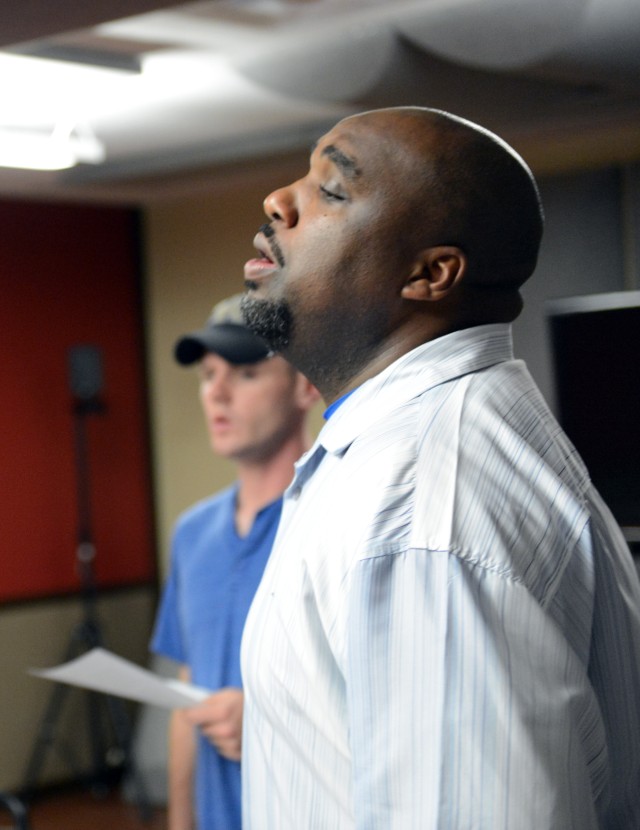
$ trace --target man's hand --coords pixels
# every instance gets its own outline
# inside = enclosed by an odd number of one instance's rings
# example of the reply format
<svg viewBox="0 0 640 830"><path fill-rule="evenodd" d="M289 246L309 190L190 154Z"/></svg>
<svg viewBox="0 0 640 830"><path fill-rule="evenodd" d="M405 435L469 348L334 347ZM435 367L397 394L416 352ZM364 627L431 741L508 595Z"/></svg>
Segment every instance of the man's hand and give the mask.
<svg viewBox="0 0 640 830"><path fill-rule="evenodd" d="M200 729L222 756L230 760L240 761L241 755L242 722L243 708L243 693L241 689L229 687L224 688L213 694L197 705L182 710L187 721Z"/></svg>

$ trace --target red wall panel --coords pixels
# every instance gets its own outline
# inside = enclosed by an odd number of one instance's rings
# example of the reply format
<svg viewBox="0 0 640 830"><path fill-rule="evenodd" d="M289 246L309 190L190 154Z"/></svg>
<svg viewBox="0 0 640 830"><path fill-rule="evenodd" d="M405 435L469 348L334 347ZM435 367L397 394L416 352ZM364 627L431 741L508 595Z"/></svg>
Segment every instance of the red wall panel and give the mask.
<svg viewBox="0 0 640 830"><path fill-rule="evenodd" d="M133 210L89 206L0 202L0 490L0 601L39 597L77 591L82 587L76 562L79 536L78 472L74 442L74 400L69 381L68 350L83 343L98 346L103 356L103 413L85 416L88 474L84 491L89 503L98 587L138 584L154 579L155 566L141 310L137 256L137 216Z"/></svg>

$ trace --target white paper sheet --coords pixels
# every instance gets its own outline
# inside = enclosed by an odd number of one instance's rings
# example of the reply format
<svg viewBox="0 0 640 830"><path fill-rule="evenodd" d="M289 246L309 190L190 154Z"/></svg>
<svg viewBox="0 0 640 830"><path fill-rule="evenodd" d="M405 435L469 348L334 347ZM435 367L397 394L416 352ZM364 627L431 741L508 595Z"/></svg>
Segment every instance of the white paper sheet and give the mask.
<svg viewBox="0 0 640 830"><path fill-rule="evenodd" d="M162 677L102 648L98 647L75 659L61 665L47 669L30 669L29 673L35 676L137 701L143 703L173 709L193 705L210 695L211 691L177 680Z"/></svg>

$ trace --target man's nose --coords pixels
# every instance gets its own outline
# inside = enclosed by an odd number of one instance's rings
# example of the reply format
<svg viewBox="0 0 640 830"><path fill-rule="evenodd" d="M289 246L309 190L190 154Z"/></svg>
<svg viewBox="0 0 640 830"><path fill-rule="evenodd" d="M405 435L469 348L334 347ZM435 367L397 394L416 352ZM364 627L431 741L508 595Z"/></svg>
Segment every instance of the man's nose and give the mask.
<svg viewBox="0 0 640 830"><path fill-rule="evenodd" d="M217 373L215 377L208 379L205 384L203 392L205 397L212 401L224 401L229 399L230 395L230 385L229 378L223 374Z"/></svg>
<svg viewBox="0 0 640 830"><path fill-rule="evenodd" d="M266 214L272 221L276 221L280 220L290 227L296 224L298 216L293 189L290 185L276 190L267 196L263 203L263 207Z"/></svg>

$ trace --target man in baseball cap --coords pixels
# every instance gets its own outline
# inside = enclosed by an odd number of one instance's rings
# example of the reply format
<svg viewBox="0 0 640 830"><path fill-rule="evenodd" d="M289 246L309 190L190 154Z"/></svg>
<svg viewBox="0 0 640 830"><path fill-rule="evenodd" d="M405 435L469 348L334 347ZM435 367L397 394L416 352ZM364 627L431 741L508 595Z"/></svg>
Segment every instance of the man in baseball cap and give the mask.
<svg viewBox="0 0 640 830"><path fill-rule="evenodd" d="M281 495L293 476L293 464L308 446L307 413L319 397L315 387L244 325L240 311L240 294L217 303L205 326L178 339L173 352L179 365L196 367L200 378L200 397L212 448L217 455L236 461L237 479L233 485L191 507L178 519L173 536L170 573L162 598L151 646L152 650L178 662L180 678L211 690L212 694L201 704L173 713L170 726L169 757L169 830L196 826L201 830L241 830L240 764L243 697L239 661L240 639L247 613L271 549L281 512Z"/></svg>

